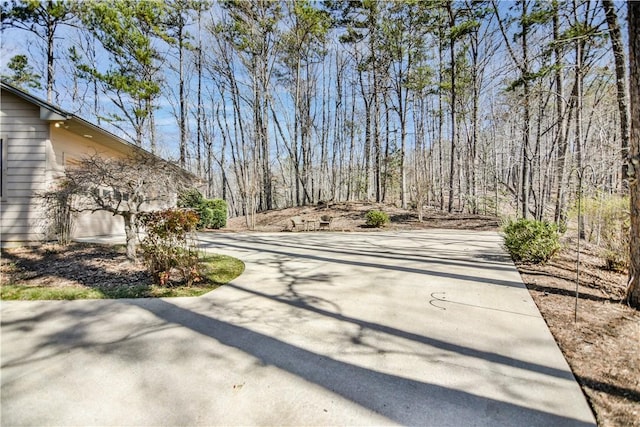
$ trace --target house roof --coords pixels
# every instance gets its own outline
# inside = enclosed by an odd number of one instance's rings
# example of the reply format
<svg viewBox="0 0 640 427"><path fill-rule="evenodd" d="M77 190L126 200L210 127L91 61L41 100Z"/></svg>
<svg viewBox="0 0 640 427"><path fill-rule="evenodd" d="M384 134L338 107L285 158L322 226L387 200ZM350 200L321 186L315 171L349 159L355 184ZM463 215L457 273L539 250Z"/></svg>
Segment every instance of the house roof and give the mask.
<svg viewBox="0 0 640 427"><path fill-rule="evenodd" d="M11 93L40 108L40 119L49 122L59 124L66 130L82 137L88 138L97 143L114 150L127 154L133 152L158 159L174 167L195 181L199 181L200 179L188 171L116 135L72 113L66 111L44 100L34 96L0 79L0 89Z"/></svg>
<svg viewBox="0 0 640 427"><path fill-rule="evenodd" d="M58 123L66 130L80 136L90 139L95 142L117 151L127 153L133 151L143 154L158 157L150 152L84 119L72 113L66 111L44 100L34 96L0 79L0 90L9 92L40 108L40 120L47 121L53 123Z"/></svg>

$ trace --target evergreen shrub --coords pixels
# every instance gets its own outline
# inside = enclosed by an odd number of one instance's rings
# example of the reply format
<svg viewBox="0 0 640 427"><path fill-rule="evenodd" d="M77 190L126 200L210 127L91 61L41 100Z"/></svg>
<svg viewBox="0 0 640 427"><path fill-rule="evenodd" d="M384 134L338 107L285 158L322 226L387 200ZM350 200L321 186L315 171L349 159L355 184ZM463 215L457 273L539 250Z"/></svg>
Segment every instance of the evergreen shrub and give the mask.
<svg viewBox="0 0 640 427"><path fill-rule="evenodd" d="M212 214L211 218L208 223L208 228L216 229L225 228L227 221L227 210L228 210L226 201L222 199L212 199L207 201L208 208L212 210Z"/></svg>
<svg viewBox="0 0 640 427"><path fill-rule="evenodd" d="M370 227L379 228L383 226L389 222L389 216L384 212L377 210L370 210L365 214L366 221L366 225Z"/></svg>
<svg viewBox="0 0 640 427"><path fill-rule="evenodd" d="M197 229L211 228L212 229L219 229L226 226L227 218L227 203L222 199L207 199L196 189L191 189L179 195L178 202L178 206L182 208L190 208L195 210L200 216L200 220L197 225Z"/></svg>
<svg viewBox="0 0 640 427"><path fill-rule="evenodd" d="M546 221L541 221L524 219L520 219L516 221L511 221L503 228L504 234L504 242L505 246L510 253L514 261L526 263L544 263L551 259L560 249L559 235L557 227L554 223L550 223Z"/></svg>

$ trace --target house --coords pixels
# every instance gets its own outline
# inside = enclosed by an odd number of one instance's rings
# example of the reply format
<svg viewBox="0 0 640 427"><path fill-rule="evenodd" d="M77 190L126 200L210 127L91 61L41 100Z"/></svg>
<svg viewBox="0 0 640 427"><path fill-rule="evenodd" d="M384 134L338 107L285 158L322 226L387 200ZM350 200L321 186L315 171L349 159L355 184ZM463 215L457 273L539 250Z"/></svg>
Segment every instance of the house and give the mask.
<svg viewBox="0 0 640 427"><path fill-rule="evenodd" d="M84 157L96 154L113 158L124 158L134 154L153 155L140 148L85 120L4 82L0 82L0 141L1 145L0 242L3 247L39 242L50 239L50 220L51 214L43 204L42 193L54 187L56 178L63 176L65 169ZM71 236L75 238L108 235L123 235L123 218L101 211L92 213L86 211L75 218Z"/></svg>

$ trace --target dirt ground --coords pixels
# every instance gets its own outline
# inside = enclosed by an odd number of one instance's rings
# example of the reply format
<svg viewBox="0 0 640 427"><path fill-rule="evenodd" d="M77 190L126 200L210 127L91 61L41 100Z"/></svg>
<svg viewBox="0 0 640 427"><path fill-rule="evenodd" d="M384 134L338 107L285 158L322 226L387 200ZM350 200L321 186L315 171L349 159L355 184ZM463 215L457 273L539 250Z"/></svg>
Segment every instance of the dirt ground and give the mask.
<svg viewBox="0 0 640 427"><path fill-rule="evenodd" d="M2 277L2 283L27 284L33 286L43 286L59 288L70 287L79 287L109 289L126 283L130 286L139 286L149 284L152 280L142 263L132 263L127 260L124 248L107 245L96 245L77 243L65 247L57 244L47 244L38 246L3 249L0 264L0 273Z"/></svg>
<svg viewBox="0 0 640 427"><path fill-rule="evenodd" d="M318 221L322 216L327 215L332 217L331 230L348 232L353 231L368 231L375 232L380 230L365 226L365 213L372 209L382 210L389 215L391 223L384 227L388 230L402 230L444 228L457 229L490 230L497 230L500 225L499 220L492 216L457 214L452 215L433 210L425 210L423 220L419 222L416 212L390 206L364 203L360 202L351 202L338 204L290 208L259 213L255 214L253 218L239 217L230 219L225 230L230 231L248 231L248 224L254 223L254 231L295 231L292 226L291 218L298 216L303 220Z"/></svg>
<svg viewBox="0 0 640 427"><path fill-rule="evenodd" d="M607 272L596 248L582 242L577 320L574 320L576 299L576 242L569 231L565 237L562 252L546 265L518 265L521 275L580 384L593 409L600 426L640 426L640 311L629 308L622 300L626 286L626 273ZM83 249L74 253L66 253L60 247L25 248L3 251L0 263L2 283L17 282L58 286L81 286L101 281L146 280L145 273L139 266L128 265L122 254L107 251L103 248ZM364 216L369 209L378 208L390 214L391 222L385 229L400 230L439 228L487 230L499 230L500 223L496 217L461 214L445 214L435 211L426 211L422 222L418 221L416 213L396 208L359 203L293 208L256 214L253 218L231 218L223 232L248 231L247 223L253 223L256 231L293 232L291 217L298 216L315 226L322 215L332 216L331 230L336 231L378 231L366 227ZM70 269L69 259L79 260L79 267Z"/></svg>
<svg viewBox="0 0 640 427"><path fill-rule="evenodd" d="M627 274L608 271L604 269L605 262L598 254L597 248L581 242L580 271L576 320L576 238L566 237L563 251L546 265L518 265L521 276L566 358L591 405L600 426L640 426L640 311L628 307L623 301L626 286Z"/></svg>

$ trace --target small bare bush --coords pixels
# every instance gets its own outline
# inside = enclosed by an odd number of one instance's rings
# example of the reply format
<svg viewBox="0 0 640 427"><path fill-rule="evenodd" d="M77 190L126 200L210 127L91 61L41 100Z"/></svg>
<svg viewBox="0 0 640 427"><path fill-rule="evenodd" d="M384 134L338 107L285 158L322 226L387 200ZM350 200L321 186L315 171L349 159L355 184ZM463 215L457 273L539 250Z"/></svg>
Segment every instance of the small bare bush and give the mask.
<svg viewBox="0 0 640 427"><path fill-rule="evenodd" d="M629 200L628 196L622 197L618 195L600 194L593 197L584 197L581 201L581 212L583 216L585 236L589 241L598 245L606 262L605 268L616 271L623 271L629 267L629 247L630 229ZM575 218L578 214L577 209L571 212Z"/></svg>
<svg viewBox="0 0 640 427"><path fill-rule="evenodd" d="M625 271L629 266L630 225L629 204L629 197L610 197L602 203L601 216L601 239L607 269L616 271Z"/></svg>
<svg viewBox="0 0 640 427"><path fill-rule="evenodd" d="M198 268L199 260L197 252L190 243L189 234L195 230L200 218L193 210L181 209L167 209L165 210L143 213L138 216L139 225L143 227L147 234L140 246L143 260L153 278L155 283L164 286L168 285L174 272L178 272L182 281L189 285L201 280L201 275Z"/></svg>

